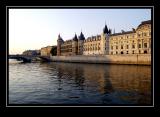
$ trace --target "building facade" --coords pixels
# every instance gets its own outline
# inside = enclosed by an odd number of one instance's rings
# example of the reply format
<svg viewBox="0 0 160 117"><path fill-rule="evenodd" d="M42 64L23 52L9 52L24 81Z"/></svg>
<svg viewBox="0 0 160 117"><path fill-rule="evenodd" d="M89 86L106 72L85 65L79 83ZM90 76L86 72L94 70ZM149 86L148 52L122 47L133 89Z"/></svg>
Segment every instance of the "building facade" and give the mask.
<svg viewBox="0 0 160 117"><path fill-rule="evenodd" d="M41 48L40 53L41 56L50 56L51 52L51 50L53 46L49 46Z"/></svg>
<svg viewBox="0 0 160 117"><path fill-rule="evenodd" d="M86 40L85 38L82 32L81 32L79 37L77 37L76 33L73 39L72 39L65 41L62 39L60 35L58 36L57 45L57 54L58 56L77 55L99 55L118 54L151 54L151 20L147 20L149 21L143 21L136 29L132 28L132 31L123 31L119 33L113 33L113 35L110 28L109 30L106 24L101 35L94 36L88 37Z"/></svg>

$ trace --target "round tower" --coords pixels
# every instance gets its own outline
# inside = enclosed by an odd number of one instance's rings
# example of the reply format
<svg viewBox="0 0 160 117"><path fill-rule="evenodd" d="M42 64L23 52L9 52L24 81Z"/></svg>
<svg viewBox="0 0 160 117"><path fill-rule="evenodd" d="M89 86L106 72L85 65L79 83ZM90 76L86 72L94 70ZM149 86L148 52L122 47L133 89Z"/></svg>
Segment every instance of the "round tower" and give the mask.
<svg viewBox="0 0 160 117"><path fill-rule="evenodd" d="M78 39L76 33L74 37L73 36L72 45L72 53L73 55L77 55L78 53Z"/></svg>
<svg viewBox="0 0 160 117"><path fill-rule="evenodd" d="M102 40L101 41L101 45L102 51L101 49L102 54L109 54L109 37L111 33L111 29L108 29L107 25L105 23L105 27L103 28L103 32L101 36Z"/></svg>
<svg viewBox="0 0 160 117"><path fill-rule="evenodd" d="M63 43L63 39L61 37L59 33L57 41L57 56L60 56L61 54L61 44Z"/></svg>
<svg viewBox="0 0 160 117"><path fill-rule="evenodd" d="M82 32L81 32L79 37L78 44L78 54L81 55L83 54L83 45L85 38Z"/></svg>

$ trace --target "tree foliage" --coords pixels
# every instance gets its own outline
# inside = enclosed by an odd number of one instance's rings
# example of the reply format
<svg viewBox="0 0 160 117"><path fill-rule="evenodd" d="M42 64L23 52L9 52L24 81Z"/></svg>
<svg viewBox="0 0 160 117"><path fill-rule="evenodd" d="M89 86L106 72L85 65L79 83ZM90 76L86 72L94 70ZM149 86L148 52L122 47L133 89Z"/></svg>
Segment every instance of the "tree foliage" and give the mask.
<svg viewBox="0 0 160 117"><path fill-rule="evenodd" d="M52 56L58 55L57 54L57 47L53 46L50 52Z"/></svg>

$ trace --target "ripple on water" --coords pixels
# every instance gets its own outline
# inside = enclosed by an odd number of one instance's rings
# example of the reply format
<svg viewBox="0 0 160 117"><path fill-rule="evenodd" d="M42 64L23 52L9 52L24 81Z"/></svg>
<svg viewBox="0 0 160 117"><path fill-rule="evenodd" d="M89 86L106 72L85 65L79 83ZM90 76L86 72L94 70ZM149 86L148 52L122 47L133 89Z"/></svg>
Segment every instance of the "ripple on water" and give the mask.
<svg viewBox="0 0 160 117"><path fill-rule="evenodd" d="M151 104L151 67L147 66L110 65L88 64L83 64L61 63L29 63L25 64L17 63L10 63L9 66L9 103L12 104L106 104L104 105L113 104Z"/></svg>

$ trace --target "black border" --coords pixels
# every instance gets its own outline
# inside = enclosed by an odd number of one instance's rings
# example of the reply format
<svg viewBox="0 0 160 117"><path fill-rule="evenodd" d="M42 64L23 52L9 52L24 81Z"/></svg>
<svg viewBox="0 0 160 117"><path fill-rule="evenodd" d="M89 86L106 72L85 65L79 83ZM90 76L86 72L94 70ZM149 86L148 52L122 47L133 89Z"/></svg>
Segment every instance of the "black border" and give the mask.
<svg viewBox="0 0 160 117"><path fill-rule="evenodd" d="M15 7L7 7L7 35L7 43L8 41L7 45L9 48L9 21L9 9L47 9L45 8L50 9L76 9L74 8L79 9L85 9L83 8L90 9L149 9L151 10L151 14L152 30L153 28L153 7L17 7L13 6ZM111 106L134 106L132 107L137 106L153 106L153 78L151 78L151 84L152 82L151 89L151 96L152 94L151 100L151 104L142 105L140 104L132 104L134 105L128 104L111 104L107 105L99 104L89 104L91 105L85 104L77 104L79 105L73 104L60 104L62 105L56 104L9 104L9 74L8 74L7 81L7 106L80 106L78 107L87 106L103 106L101 107L108 106L106 107ZM9 70L8 66L9 64L7 60L7 62L7 69ZM9 49L8 47L7 56L9 52ZM151 37L153 39L153 33ZM152 67L153 69L153 64L151 65ZM153 45L153 41L151 42ZM150 49L153 50L153 49L154 48ZM153 55L152 52L151 55ZM151 63L153 62L152 60ZM151 74L153 77L152 73ZM8 73L8 70L7 72Z"/></svg>
<svg viewBox="0 0 160 117"><path fill-rule="evenodd" d="M159 70L158 71L159 66L159 62L160 58L158 54L160 49L159 48L159 43L158 45L159 38L158 34L159 30L159 21L160 21L158 9L159 9L160 5L159 1L149 0L105 0L107 1L100 0L96 1L88 0L75 1L69 0L58 0L52 1L48 0L42 1L44 0L33 0L29 1L23 0L25 1L17 0L9 0L7 1L5 0L1 2L3 4L0 4L2 13L2 17L1 19L3 20L2 25L3 26L2 37L4 40L0 41L2 42L0 47L2 51L1 55L5 58L0 59L3 61L1 61L3 68L1 69L2 73L3 79L0 79L0 88L2 89L1 93L2 92L0 108L0 112L12 112L16 111L21 112L29 112L27 111L36 112L49 112L53 111L59 114L63 114L63 113L58 113L62 111L65 113L64 114L70 112L74 111L79 112L83 111L84 112L90 112L94 113L107 111L110 112L111 111L124 112L128 111L133 113L138 111L139 112L156 112L160 110L159 99L160 94L159 93L159 81L160 75L158 74ZM38 108L26 107L28 108L22 107L24 108L16 107L18 108L10 107L6 107L6 85L5 87L6 81L6 53L6 49L5 45L6 41L5 42L6 36L6 6L73 6L71 5L76 6L125 6L154 6L154 32L151 33L153 34L154 33L154 58L151 59L155 61L151 63L154 64L154 71L152 71L154 74L154 107L146 107L148 108L143 107L139 108L140 107L126 108L117 107L111 108L110 107L104 108L77 108L63 108L65 107L57 108L47 108L49 107L43 108L45 107ZM83 113L77 113L81 115ZM153 54L153 50L152 48L152 52ZM153 44L152 47L153 49Z"/></svg>

